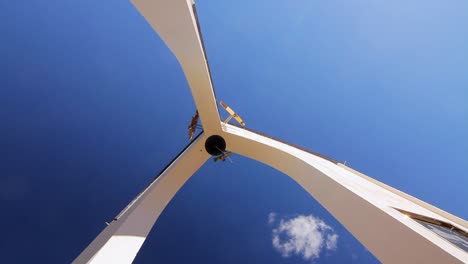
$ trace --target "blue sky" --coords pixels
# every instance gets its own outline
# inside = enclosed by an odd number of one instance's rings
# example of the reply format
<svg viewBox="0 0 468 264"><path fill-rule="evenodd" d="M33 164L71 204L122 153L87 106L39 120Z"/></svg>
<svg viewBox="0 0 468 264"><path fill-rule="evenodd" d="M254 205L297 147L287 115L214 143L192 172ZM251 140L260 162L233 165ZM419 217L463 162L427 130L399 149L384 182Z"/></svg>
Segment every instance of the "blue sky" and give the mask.
<svg viewBox="0 0 468 264"><path fill-rule="evenodd" d="M225 101L241 115L249 127L334 158L381 181L467 220L468 180L468 26L468 5L466 1L266 1L206 1L196 3L218 99ZM3 263L64 263L72 261L121 209L188 143L186 128L195 109L187 83L176 59L129 1L32 1L0 1L0 200L2 232L0 250ZM233 163L207 163L190 179L164 211L136 259L135 263L312 263L376 263L376 259L309 195L288 177L266 166L239 156L232 156ZM318 218L330 228L324 231L338 236L335 250L322 247L318 257L305 259L304 251L287 256L274 246L273 239L284 223L300 223L308 223ZM269 223L270 213L276 213L275 221Z"/></svg>

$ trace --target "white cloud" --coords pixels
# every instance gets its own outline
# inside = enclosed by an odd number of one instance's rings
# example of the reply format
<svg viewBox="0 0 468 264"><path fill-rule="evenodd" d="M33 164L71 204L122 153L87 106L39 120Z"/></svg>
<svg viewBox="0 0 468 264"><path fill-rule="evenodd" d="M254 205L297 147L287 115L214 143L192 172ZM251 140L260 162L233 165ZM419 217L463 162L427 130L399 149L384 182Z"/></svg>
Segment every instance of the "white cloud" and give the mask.
<svg viewBox="0 0 468 264"><path fill-rule="evenodd" d="M276 213L272 212L270 214L269 212L268 219L268 224L273 224L275 222L276 218Z"/></svg>
<svg viewBox="0 0 468 264"><path fill-rule="evenodd" d="M300 256L306 260L312 260L318 258L323 250L335 250L337 246L338 235L334 233L333 229L320 219L311 215L300 215L291 219L281 219L277 227L273 229L272 245L284 257L289 257L294 254ZM268 221L270 224L274 222L277 216L276 213L270 213L268 217Z"/></svg>
<svg viewBox="0 0 468 264"><path fill-rule="evenodd" d="M338 236L337 234L327 234L326 245L326 249L329 250L335 250L337 246L337 242Z"/></svg>

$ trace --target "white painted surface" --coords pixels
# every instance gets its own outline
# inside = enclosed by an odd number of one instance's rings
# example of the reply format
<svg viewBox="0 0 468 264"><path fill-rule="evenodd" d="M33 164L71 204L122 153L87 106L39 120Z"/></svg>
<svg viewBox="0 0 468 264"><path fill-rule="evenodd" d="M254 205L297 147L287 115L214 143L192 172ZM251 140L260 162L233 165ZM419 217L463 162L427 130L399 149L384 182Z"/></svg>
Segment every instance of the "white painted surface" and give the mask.
<svg viewBox="0 0 468 264"><path fill-rule="evenodd" d="M173 196L188 179L210 157L203 148L206 137L212 134L219 134L225 138L229 150L267 164L283 172L291 177L316 199L382 262L395 263L468 263L468 254L392 208L397 208L451 223L466 231L466 223L462 223L445 212L429 209L403 193L399 194L338 165L310 153L258 134L227 124L221 124L205 57L192 8L192 0L132 0L132 2L157 32L178 59L187 78L204 127L205 135L200 137L144 192L124 210L119 219L110 223L73 263L131 263L141 247L155 222Z"/></svg>
<svg viewBox="0 0 468 264"><path fill-rule="evenodd" d="M395 263L468 263L468 254L396 210L397 208L450 223L466 231L465 225L461 226L442 216L394 193L334 163L307 152L250 131L227 124L222 126L226 133L223 135L227 142L228 150L262 162L279 170L290 176L317 200L321 204L382 262Z"/></svg>
<svg viewBox="0 0 468 264"><path fill-rule="evenodd" d="M185 74L201 118L204 130L208 134L217 134L220 130L219 120L220 119L208 67L201 40L192 8L192 0L130 0L158 34L177 58Z"/></svg>
<svg viewBox="0 0 468 264"><path fill-rule="evenodd" d="M468 263L468 254L395 209L396 208L450 223L466 231L466 224L459 224L379 185L330 161L289 145L255 133L224 123L222 136L226 139L229 150L267 164L289 175L321 204L382 262L391 263ZM169 201L186 181L209 157L204 148L204 142L208 136L201 136L146 191L123 213L120 219L111 223L76 260L75 263L131 263L139 250L151 228Z"/></svg>
<svg viewBox="0 0 468 264"><path fill-rule="evenodd" d="M148 234L159 216L166 206L176 193L183 185L205 162L210 157L204 149L205 136L202 135L194 141L188 149L178 158L139 196L119 215L119 219L110 223L82 253L77 257L73 263L131 263L140 249Z"/></svg>

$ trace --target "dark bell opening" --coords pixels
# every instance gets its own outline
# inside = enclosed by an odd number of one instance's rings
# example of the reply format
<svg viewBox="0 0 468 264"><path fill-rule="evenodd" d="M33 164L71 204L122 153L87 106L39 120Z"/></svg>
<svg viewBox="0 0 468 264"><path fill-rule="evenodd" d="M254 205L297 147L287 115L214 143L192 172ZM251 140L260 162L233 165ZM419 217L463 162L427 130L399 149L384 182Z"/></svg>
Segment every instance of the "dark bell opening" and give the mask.
<svg viewBox="0 0 468 264"><path fill-rule="evenodd" d="M224 139L221 136L217 135L212 135L206 140L205 144L205 148L208 153L213 156L217 156L223 154L224 151L225 153L226 147L226 143Z"/></svg>

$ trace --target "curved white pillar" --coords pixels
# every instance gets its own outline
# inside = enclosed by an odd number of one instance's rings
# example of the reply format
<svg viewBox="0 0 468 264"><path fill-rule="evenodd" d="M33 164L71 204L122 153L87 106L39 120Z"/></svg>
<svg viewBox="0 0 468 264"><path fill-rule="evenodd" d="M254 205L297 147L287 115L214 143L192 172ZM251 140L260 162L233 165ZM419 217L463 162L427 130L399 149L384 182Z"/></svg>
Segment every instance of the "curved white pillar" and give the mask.
<svg viewBox="0 0 468 264"><path fill-rule="evenodd" d="M465 221L364 175L330 159L260 134L227 124L223 125L222 137L227 141L227 149L271 166L290 176L321 204L382 262L395 263L468 263L468 254L464 251L430 231L398 210L402 210L448 223L466 232L468 229ZM204 142L208 136L202 135L195 140L172 164L133 201L127 207L88 247L73 263L131 263L142 245L155 222L170 200L188 179L209 157L204 147Z"/></svg>
<svg viewBox="0 0 468 264"><path fill-rule="evenodd" d="M220 133L221 128L219 122L220 119L206 55L195 11L195 6L193 0L130 0L133 4L158 34L175 56L179 62L188 82L190 88L202 122L204 131L208 134Z"/></svg>
<svg viewBox="0 0 468 264"><path fill-rule="evenodd" d="M137 254L154 224L161 213L169 202L183 185L205 162L210 156L206 152L204 148L204 143L206 138L203 134L196 139L153 181L106 227L84 251L75 259L73 263L131 263Z"/></svg>
<svg viewBox="0 0 468 264"><path fill-rule="evenodd" d="M467 222L420 201L410 196L369 178L339 163L290 145L256 133L228 124L223 126L225 133L223 135L227 142L227 148L231 151L264 163L290 176L319 202L323 206L381 261L388 263L464 263L468 262L468 254L462 250L424 227L396 209L402 210L452 224L464 231L468 231Z"/></svg>
<svg viewBox="0 0 468 264"><path fill-rule="evenodd" d="M465 232L468 232L468 224L463 220L359 173L343 165L316 154L241 128L220 122L216 100L193 0L130 0L157 32L177 58L185 74L202 121L205 134L200 136L154 181L111 222L73 263L131 263L136 255L158 217L175 194L188 179L209 157L204 148L205 139L210 135L219 134L226 140L228 150L257 160L273 167L290 176L317 200L382 262L401 263L468 263L468 254L411 219L397 210L401 210L447 223Z"/></svg>

